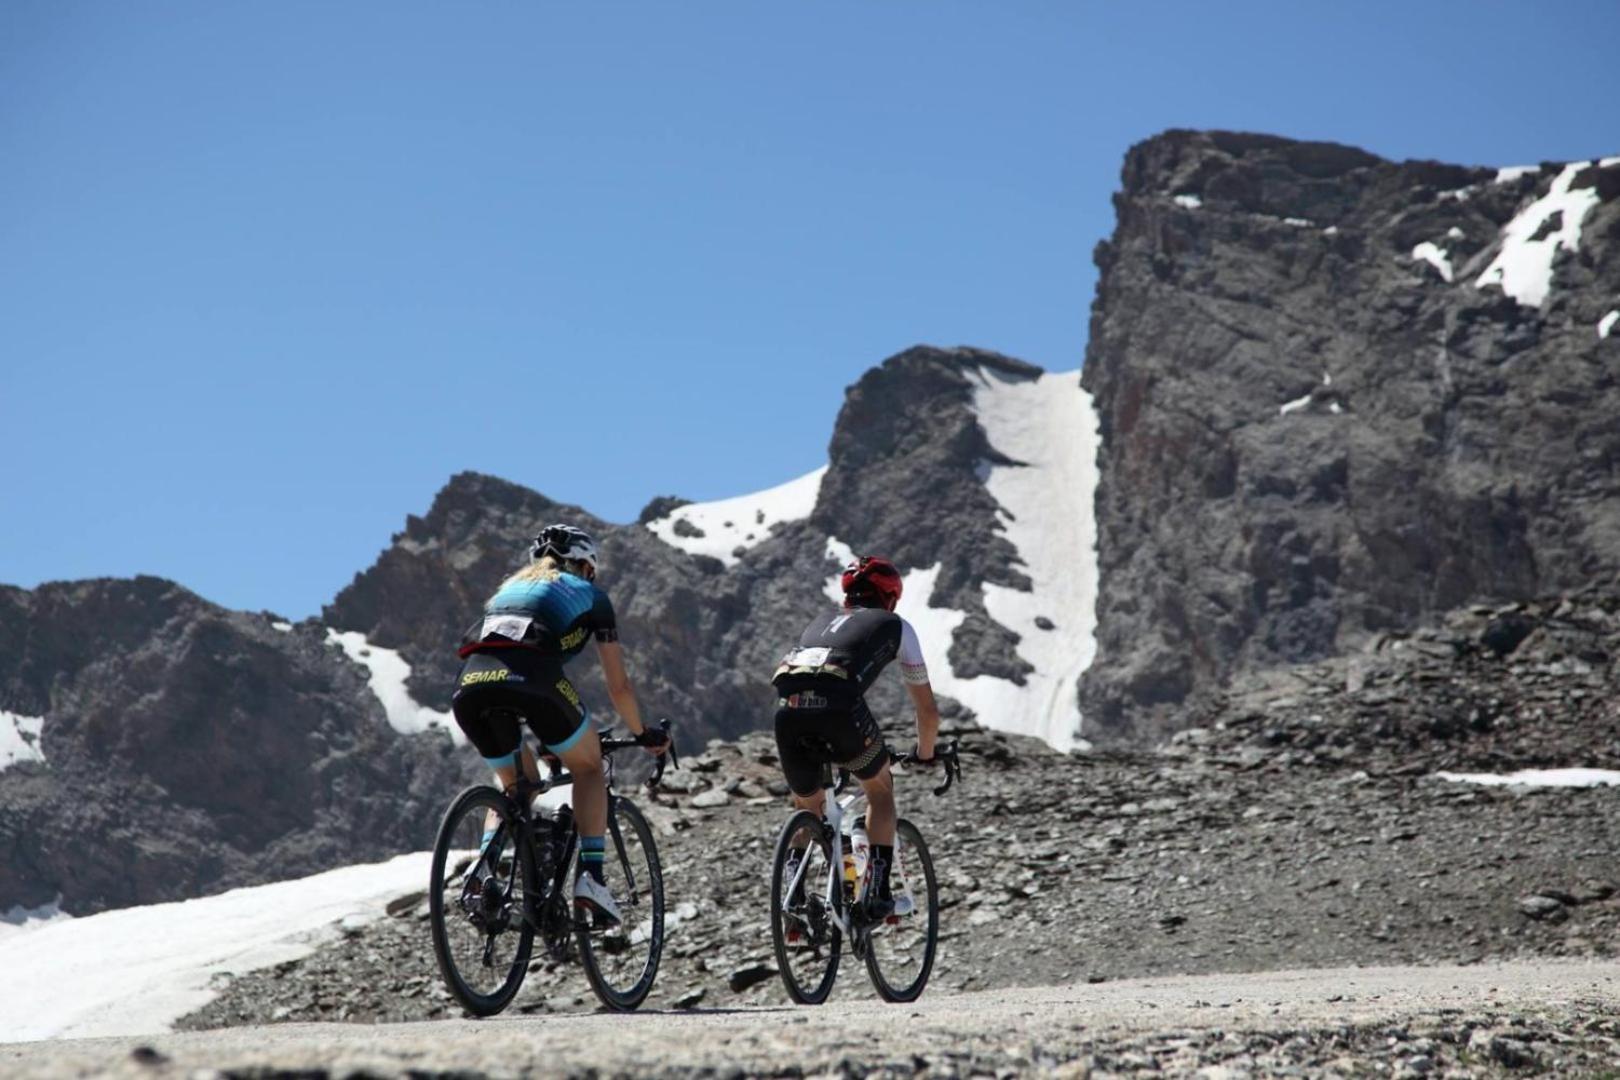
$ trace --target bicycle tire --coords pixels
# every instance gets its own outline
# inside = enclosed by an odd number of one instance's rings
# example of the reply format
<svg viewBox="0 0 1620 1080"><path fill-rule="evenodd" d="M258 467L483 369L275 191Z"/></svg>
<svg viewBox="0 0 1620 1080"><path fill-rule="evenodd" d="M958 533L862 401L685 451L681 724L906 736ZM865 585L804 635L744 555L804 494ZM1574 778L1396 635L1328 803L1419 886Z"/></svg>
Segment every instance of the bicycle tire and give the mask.
<svg viewBox="0 0 1620 1080"><path fill-rule="evenodd" d="M917 907L895 925L876 928L868 939L865 958L869 976L880 997L889 1002L908 1002L916 1000L926 987L936 956L939 931L939 913L937 880L930 853L920 831L910 820L900 819L896 826L895 871L903 871L907 888ZM923 954L918 958L907 956L909 945L920 939ZM889 980L908 968L912 970L908 981L898 986Z"/></svg>
<svg viewBox="0 0 1620 1080"><path fill-rule="evenodd" d="M660 965L664 938L665 906L661 863L651 828L638 807L625 797L611 796L610 811L619 824L624 846L622 850L609 829L604 871L619 903L624 923L614 931L599 935L577 924L576 934L582 965L592 988L603 1004L616 1011L634 1011L650 993ZM633 961L623 965L613 961L610 942L623 941L626 952L635 948L640 935L647 947L638 972ZM643 895L646 899L645 918L637 917ZM633 892L626 887L632 873L637 886ZM609 968L625 967L624 976ZM626 984L626 976L633 971L635 977Z"/></svg>
<svg viewBox="0 0 1620 1080"><path fill-rule="evenodd" d="M826 898L815 891L825 885L831 864L831 845L824 822L810 811L800 810L791 815L783 827L773 853L770 890L771 932L778 970L791 1000L800 1004L820 1005L828 998L836 978L842 951L842 937L832 913L825 910ZM782 892L792 884L785 879L789 856L801 832L807 836L805 873L802 877L802 898L796 905L798 913L790 915ZM791 922L806 939L804 944L791 947L785 938ZM797 968L807 977L819 970L820 974L812 978L801 978ZM818 955L825 949L824 962Z"/></svg>
<svg viewBox="0 0 1620 1080"><path fill-rule="evenodd" d="M526 910L538 892L532 852L522 836L516 811L508 798L490 786L474 786L463 791L448 807L435 840L429 882L430 922L434 953L441 974L451 994L470 1014L483 1017L501 1012L521 989L533 948L534 928ZM516 895L515 905L508 903L504 928L491 935L461 906L467 885L466 872L485 860L485 855L467 855L468 832L464 827L476 815L493 811L501 821L495 880L500 880L499 865L507 865L507 876L518 875L509 890ZM493 939L514 935L514 952L499 983L487 991L474 984L475 965L465 954L483 935L486 952L493 947ZM499 965L491 963L491 980L497 975ZM455 905L446 905L447 893L454 896ZM476 826L481 833L483 826L481 817ZM452 853L459 861L452 866Z"/></svg>

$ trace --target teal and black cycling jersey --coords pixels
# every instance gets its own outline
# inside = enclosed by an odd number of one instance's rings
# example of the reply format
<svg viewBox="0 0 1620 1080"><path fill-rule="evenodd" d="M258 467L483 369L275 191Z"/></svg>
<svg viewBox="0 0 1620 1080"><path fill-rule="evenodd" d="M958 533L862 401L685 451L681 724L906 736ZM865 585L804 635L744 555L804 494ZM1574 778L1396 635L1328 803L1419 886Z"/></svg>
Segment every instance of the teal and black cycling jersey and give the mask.
<svg viewBox="0 0 1620 1080"><path fill-rule="evenodd" d="M565 659L576 655L591 638L605 643L617 640L616 619L608 594L584 578L563 572L553 579L508 581L487 603L483 617L469 630L459 651L463 657L486 650L509 647L525 647Z"/></svg>

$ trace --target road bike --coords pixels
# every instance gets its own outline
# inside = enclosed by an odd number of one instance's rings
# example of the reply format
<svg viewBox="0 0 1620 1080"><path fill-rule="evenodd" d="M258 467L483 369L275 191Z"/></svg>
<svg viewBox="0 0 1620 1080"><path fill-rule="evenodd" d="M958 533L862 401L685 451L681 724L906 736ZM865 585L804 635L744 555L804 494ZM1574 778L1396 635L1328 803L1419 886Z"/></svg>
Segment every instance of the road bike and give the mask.
<svg viewBox="0 0 1620 1080"><path fill-rule="evenodd" d="M921 995L931 972L938 944L939 920L938 888L933 862L920 830L905 817L897 821L891 882L896 912L883 917L871 917L863 900L870 883L870 861L852 837L864 830L864 816L856 817L853 809L866 797L861 789L839 798L851 778L841 769L835 786L830 768L824 773L824 817L802 809L792 813L779 835L772 862L770 894L771 932L779 971L791 999L802 1004L821 1004L832 991L846 938L856 957L863 960L878 995L889 1002L909 1002ZM943 796L961 774L957 744L952 742L932 759L945 767L945 782L933 791ZM895 765L916 764L919 759L910 754L893 757Z"/></svg>
<svg viewBox="0 0 1620 1080"><path fill-rule="evenodd" d="M432 942L439 969L450 992L467 1011L479 1017L499 1013L512 1001L524 981L537 935L551 960L567 962L575 945L593 991L612 1010L633 1010L645 1000L657 974L664 942L665 901L661 865L651 828L636 804L613 791L615 752L640 745L634 738L600 738L609 807L604 876L620 907L622 920L604 929L574 910L573 887L579 833L570 808L562 805L549 820L532 807L536 797L574 782L555 758L545 754L549 776L534 782L522 773L509 794L483 784L461 791L445 813L434 847L429 888ZM646 784L649 790L660 781L666 764L678 766L673 739ZM668 734L668 720L658 726Z"/></svg>

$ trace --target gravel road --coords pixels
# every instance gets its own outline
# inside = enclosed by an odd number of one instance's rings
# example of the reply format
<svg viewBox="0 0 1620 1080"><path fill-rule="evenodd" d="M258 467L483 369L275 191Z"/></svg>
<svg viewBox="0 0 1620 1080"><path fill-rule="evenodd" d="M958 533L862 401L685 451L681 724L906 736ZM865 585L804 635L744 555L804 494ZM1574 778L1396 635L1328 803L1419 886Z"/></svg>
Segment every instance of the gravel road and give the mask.
<svg viewBox="0 0 1620 1080"><path fill-rule="evenodd" d="M1074 1076L1157 1074L1223 1077L1326 1074L1384 1076L1605 1075L1620 1068L1620 963L1608 961L1324 970L1146 979L1025 989L931 994L912 1006L879 1006L858 979L843 979L832 1003L819 1008L762 1007L614 1015L603 1014L376 1025L295 1023L139 1038L0 1045L0 1074L18 1078L77 1076L491 1076L519 1074L625 1076L865 1075L1000 1076L1032 1074Z"/></svg>

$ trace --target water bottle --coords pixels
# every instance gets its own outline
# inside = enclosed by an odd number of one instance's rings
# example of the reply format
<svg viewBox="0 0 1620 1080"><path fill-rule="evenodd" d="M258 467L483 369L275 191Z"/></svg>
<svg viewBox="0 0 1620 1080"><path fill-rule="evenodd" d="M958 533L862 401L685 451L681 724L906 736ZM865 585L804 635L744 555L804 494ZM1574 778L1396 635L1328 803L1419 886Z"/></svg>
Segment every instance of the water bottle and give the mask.
<svg viewBox="0 0 1620 1080"><path fill-rule="evenodd" d="M863 816L855 820L851 833L856 880L860 882L866 880L870 859L870 843Z"/></svg>
<svg viewBox="0 0 1620 1080"><path fill-rule="evenodd" d="M843 892L846 904L853 905L855 899L856 887L858 879L855 856L851 848L844 848L842 859Z"/></svg>
<svg viewBox="0 0 1620 1080"><path fill-rule="evenodd" d="M562 805L548 823L544 818L536 822L536 834L538 842L537 873L542 882L549 882L555 872L557 861L563 856L572 822L572 812L570 807Z"/></svg>

